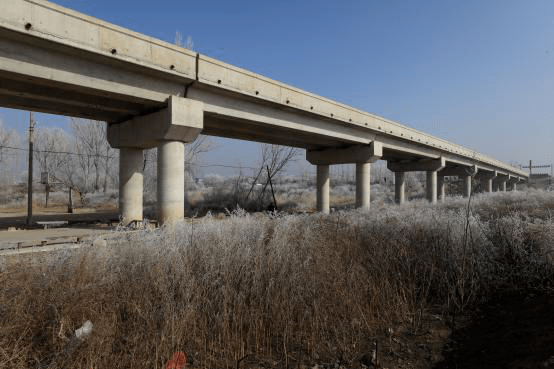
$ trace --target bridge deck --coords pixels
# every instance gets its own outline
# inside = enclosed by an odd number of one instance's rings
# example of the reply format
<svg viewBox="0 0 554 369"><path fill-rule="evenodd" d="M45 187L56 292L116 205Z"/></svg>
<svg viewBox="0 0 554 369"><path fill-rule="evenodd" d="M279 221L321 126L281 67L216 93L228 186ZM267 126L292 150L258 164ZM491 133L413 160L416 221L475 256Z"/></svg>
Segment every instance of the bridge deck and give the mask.
<svg viewBox="0 0 554 369"><path fill-rule="evenodd" d="M482 170L497 171L521 177L528 177L526 172L487 156L392 121L313 94L177 46L123 28L42 0L0 0L0 106L82 117L117 123L134 116L150 113L165 107L168 96L173 95L204 101L204 134L275 143L312 149L347 146L353 144L367 144L375 140L383 143L383 159L396 160L445 157L448 165L478 165Z"/></svg>

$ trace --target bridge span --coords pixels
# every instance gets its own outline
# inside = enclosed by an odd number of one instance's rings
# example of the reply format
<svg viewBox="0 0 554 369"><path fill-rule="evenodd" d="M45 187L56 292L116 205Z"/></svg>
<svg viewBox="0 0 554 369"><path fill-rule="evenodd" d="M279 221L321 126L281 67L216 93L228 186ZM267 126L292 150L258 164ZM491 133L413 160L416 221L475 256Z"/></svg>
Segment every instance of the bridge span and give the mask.
<svg viewBox="0 0 554 369"><path fill-rule="evenodd" d="M158 151L158 217L162 222L184 217L184 143L195 141L200 133L211 135L306 148L306 159L317 167L317 209L323 212L329 212L329 165L356 163L356 206L368 209L370 202L370 164L377 160L387 160L389 170L395 171L397 203L404 202L404 173L410 171L427 171L427 197L432 202L444 197L444 176L461 176L464 180L464 194L469 197L472 178L479 178L489 193L495 187L505 191L507 182L514 190L517 183L528 178L526 172L487 156L392 121L304 91L175 45L158 40L42 0L0 0L0 106L107 121L108 139L112 146L120 149L120 212L125 222L142 219L143 176L142 171L142 150L156 147Z"/></svg>

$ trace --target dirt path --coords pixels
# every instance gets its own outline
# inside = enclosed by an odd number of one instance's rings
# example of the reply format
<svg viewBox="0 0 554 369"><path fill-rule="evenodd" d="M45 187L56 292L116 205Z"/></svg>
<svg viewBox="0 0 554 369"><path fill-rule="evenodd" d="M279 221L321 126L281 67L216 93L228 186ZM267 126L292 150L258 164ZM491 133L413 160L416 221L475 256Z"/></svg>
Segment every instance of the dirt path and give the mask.
<svg viewBox="0 0 554 369"><path fill-rule="evenodd" d="M505 369L554 368L554 294L545 294L528 293L524 294L513 294L493 300L478 311L472 323L463 329L454 332L451 338L452 342L447 347L445 355L445 361L439 364L435 369L466 368L501 368Z"/></svg>

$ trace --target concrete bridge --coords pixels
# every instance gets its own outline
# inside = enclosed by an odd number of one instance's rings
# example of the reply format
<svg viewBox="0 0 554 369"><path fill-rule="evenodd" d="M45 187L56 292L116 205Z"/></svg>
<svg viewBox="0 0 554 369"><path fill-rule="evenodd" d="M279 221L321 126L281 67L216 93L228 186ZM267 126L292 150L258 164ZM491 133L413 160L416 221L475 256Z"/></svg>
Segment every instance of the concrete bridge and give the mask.
<svg viewBox="0 0 554 369"><path fill-rule="evenodd" d="M155 147L158 151L158 215L161 222L184 217L184 143L194 141L200 133L305 148L308 162L317 166L317 209L323 212L329 212L329 165L356 163L356 206L370 208L370 164L379 159L388 161L388 168L395 172L397 202L404 202L404 173L410 171L427 171L427 198L433 202L444 195L444 176L461 176L464 180L466 197L470 194L472 177L479 178L488 192L497 187L504 191L508 182L515 190L516 184L528 177L524 171L484 155L378 116L318 96L163 41L158 40L42 0L0 0L0 106L102 120L108 122L108 140L112 146L120 149L120 212L124 221L141 220L143 187L142 150Z"/></svg>

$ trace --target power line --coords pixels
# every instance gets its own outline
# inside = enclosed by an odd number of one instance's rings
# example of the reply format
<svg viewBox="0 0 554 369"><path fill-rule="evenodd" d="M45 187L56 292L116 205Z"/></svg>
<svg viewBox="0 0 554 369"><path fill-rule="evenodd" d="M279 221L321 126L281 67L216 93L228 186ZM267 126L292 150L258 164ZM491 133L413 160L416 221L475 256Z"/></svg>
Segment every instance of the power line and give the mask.
<svg viewBox="0 0 554 369"><path fill-rule="evenodd" d="M92 157L111 158L115 158L115 156L106 155L100 154L94 154L78 153L66 151L41 150L37 150L35 149L32 151L40 153L47 153L65 155L85 156ZM9 149L23 151L28 153L29 149L15 147L0 145L0 149Z"/></svg>
<svg viewBox="0 0 554 369"><path fill-rule="evenodd" d="M39 153L46 153L64 155L72 155L79 156L98 157L111 159L116 157L115 156L99 154L94 154L80 153L65 151L41 150L33 150L34 152ZM241 166L225 164L204 164L190 163L186 163L186 165L204 168L213 167L218 167L234 169L245 169L258 170L259 168L247 166ZM8 149L21 151L28 152L29 150L25 148L21 148L2 145L0 145L0 149ZM156 160L149 159L145 159L146 162L155 162Z"/></svg>

